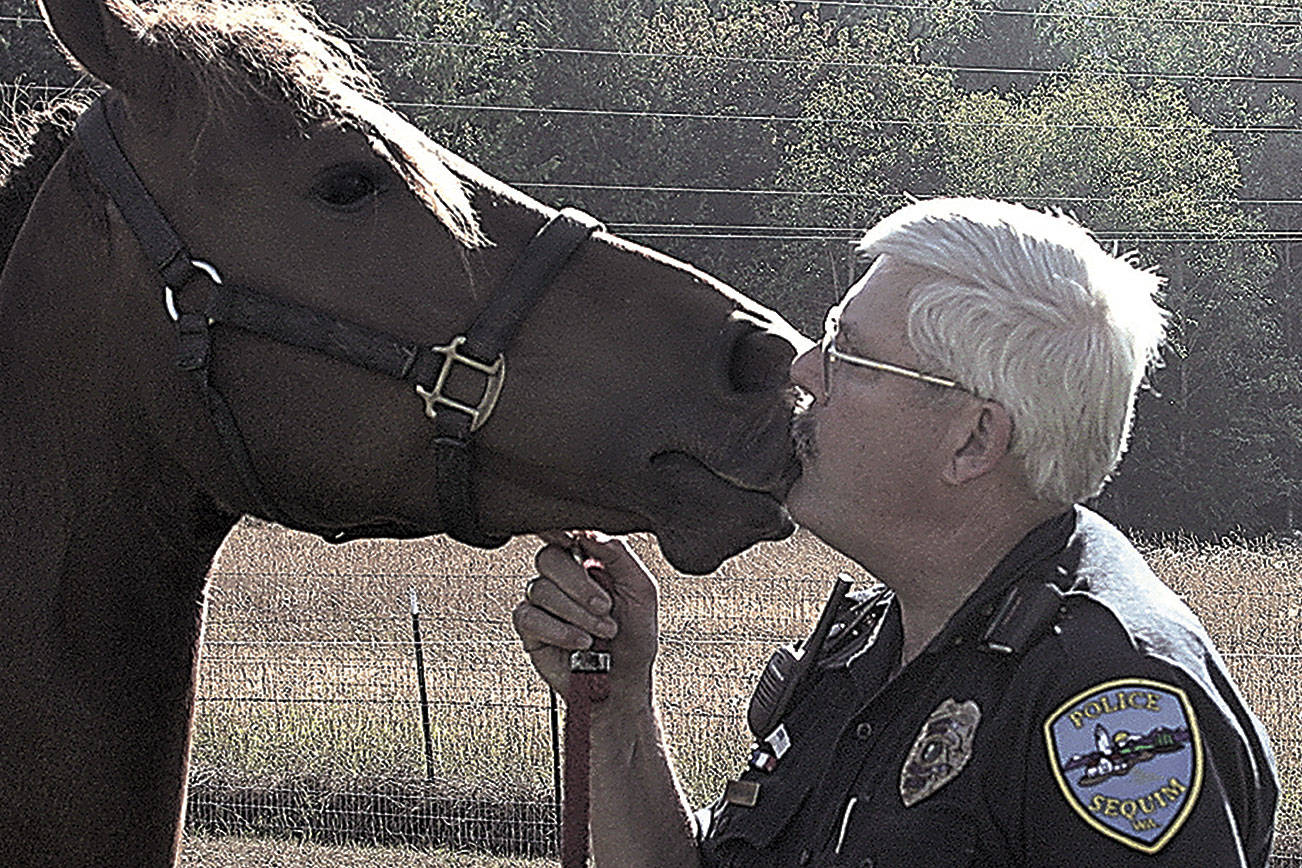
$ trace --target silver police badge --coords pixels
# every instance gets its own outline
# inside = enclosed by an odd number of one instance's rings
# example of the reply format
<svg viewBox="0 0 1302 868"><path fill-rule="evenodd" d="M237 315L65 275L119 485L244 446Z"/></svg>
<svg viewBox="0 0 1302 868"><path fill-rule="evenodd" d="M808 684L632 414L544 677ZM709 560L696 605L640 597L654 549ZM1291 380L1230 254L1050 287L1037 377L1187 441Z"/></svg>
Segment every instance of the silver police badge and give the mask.
<svg viewBox="0 0 1302 868"><path fill-rule="evenodd" d="M910 807L931 795L957 776L971 757L974 735L981 717L980 707L971 700L960 703L950 698L943 701L930 715L918 734L901 770L900 781L900 795L905 806Z"/></svg>

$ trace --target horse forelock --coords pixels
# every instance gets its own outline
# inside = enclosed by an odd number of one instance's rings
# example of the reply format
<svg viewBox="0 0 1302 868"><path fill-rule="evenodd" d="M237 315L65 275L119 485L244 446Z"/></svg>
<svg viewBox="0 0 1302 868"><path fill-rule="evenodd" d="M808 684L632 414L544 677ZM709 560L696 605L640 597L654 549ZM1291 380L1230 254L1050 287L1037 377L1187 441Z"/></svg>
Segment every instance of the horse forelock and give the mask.
<svg viewBox="0 0 1302 868"><path fill-rule="evenodd" d="M349 119L345 103L352 93L378 100L380 87L348 43L325 32L323 24L307 10L284 2L245 2L241 0L171 0L150 6L143 22L143 38L160 57L170 62L174 74L185 77L215 104L255 95L289 104L301 124L330 119Z"/></svg>
<svg viewBox="0 0 1302 868"><path fill-rule="evenodd" d="M237 111L250 97L288 105L301 131L323 121L335 121L380 140L393 167L456 238L469 247L483 243L476 216L459 181L431 148L415 147L407 125L383 101L378 83L349 44L326 31L325 26L310 10L279 0L169 0L149 7L143 34L151 49L168 62L173 74L183 78L215 109Z"/></svg>

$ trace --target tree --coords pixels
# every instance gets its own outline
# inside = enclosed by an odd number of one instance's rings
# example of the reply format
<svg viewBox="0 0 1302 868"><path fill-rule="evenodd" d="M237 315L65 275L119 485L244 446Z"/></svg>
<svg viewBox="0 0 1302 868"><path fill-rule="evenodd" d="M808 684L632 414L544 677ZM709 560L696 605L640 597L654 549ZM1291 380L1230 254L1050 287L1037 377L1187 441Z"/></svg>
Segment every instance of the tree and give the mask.
<svg viewBox="0 0 1302 868"><path fill-rule="evenodd" d="M1181 277L1171 288L1176 315L1173 363L1158 381L1187 412L1183 428L1208 451L1176 463L1189 498L1144 519L1168 527L1177 524L1212 533L1235 527L1250 531L1296 524L1290 508L1302 501L1302 460L1298 412L1302 364L1296 315L1299 297L1289 241L1302 217L1302 156L1298 144L1302 28L1293 9L1248 4L1211 7L1186 0L1088 0L1051 0L1042 7L1056 14L1041 18L1041 38L1067 66L1124 81L1138 91L1178 90L1194 115L1217 130L1216 141L1234 151L1242 182L1218 195L1252 220L1225 228L1220 246L1193 241L1171 247L1164 256ZM1163 205L1179 217L1197 197L1188 195ZM1213 393L1219 397L1199 403L1196 396ZM1178 437L1173 452L1186 455Z"/></svg>
<svg viewBox="0 0 1302 868"><path fill-rule="evenodd" d="M950 167L949 190L1069 203L1079 220L1113 241L1136 249L1138 259L1170 278L1164 301L1173 314L1165 366L1153 374L1153 390L1141 397L1135 445L1102 503L1122 520L1149 528L1215 532L1229 527L1262 530L1257 511L1274 497L1280 472L1280 380L1287 364L1268 284L1273 263L1267 247L1235 241L1261 229L1260 219L1234 204L1240 181L1237 155L1196 116L1181 90L1161 83L1138 89L1116 78L1067 77L1049 81L1027 95L971 94L957 110L943 146Z"/></svg>

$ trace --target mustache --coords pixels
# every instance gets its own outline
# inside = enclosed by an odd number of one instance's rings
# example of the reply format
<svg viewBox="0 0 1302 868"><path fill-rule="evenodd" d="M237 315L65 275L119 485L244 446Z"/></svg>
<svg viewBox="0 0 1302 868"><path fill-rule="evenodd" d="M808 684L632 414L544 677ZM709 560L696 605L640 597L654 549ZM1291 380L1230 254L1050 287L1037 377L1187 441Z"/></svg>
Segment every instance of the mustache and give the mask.
<svg viewBox="0 0 1302 868"><path fill-rule="evenodd" d="M791 391L791 402L792 414L790 424L790 433L797 457L802 463L816 456L815 430L816 424L812 411L814 403L812 395L794 387Z"/></svg>

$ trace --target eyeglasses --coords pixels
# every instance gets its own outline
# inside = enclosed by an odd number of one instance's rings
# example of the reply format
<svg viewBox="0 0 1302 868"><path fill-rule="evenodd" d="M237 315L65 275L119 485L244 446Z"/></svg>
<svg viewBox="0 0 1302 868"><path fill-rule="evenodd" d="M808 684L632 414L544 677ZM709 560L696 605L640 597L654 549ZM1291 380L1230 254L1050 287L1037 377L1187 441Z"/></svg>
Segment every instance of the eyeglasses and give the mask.
<svg viewBox="0 0 1302 868"><path fill-rule="evenodd" d="M822 340L820 345L823 370L823 383L824 395L829 394L830 384L830 372L833 362L839 362L905 377L933 385L970 392L971 390L954 380L905 367L843 352L836 347L836 338L839 332L839 318L835 307L828 315Z"/></svg>

